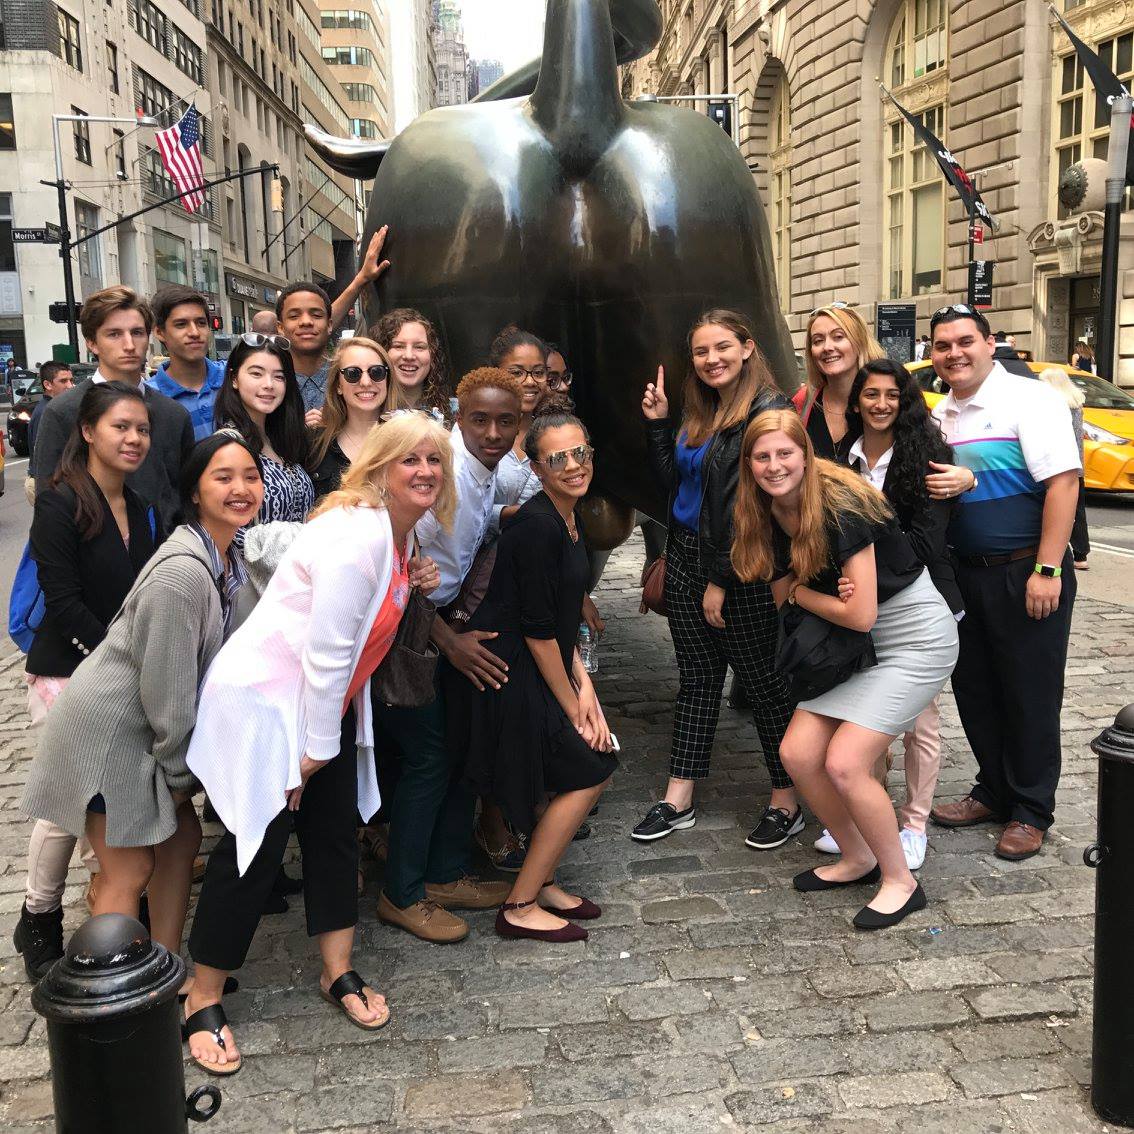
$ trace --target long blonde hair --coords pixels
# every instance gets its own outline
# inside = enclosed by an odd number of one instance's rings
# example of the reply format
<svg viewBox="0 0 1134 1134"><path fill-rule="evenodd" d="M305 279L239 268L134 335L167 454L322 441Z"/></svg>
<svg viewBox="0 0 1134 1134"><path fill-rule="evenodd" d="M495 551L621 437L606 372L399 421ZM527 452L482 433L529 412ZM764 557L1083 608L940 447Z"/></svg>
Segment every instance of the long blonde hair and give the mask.
<svg viewBox="0 0 1134 1134"><path fill-rule="evenodd" d="M311 513L311 518L337 507L357 507L386 508L388 504L388 471L391 466L410 453L425 439L434 442L441 457L443 473L442 485L436 502L431 510L446 532L451 530L457 503L457 497L450 440L447 431L424 412L403 411L369 433L357 458L344 473L338 490L327 495Z"/></svg>
<svg viewBox="0 0 1134 1134"><path fill-rule="evenodd" d="M739 376L727 401L723 401L718 393L699 379L692 363L692 338L696 331L705 326L720 326L739 340L742 345L749 341L755 342L747 320L739 313L725 309L713 309L703 313L691 327L687 339L690 361L683 388L683 428L688 444L695 447L704 443L710 435L730 428L746 420L752 401L761 389L775 386L775 381L763 353L755 345L752 355L743 362Z"/></svg>
<svg viewBox="0 0 1134 1134"><path fill-rule="evenodd" d="M800 495L800 528L791 541L791 568L797 580L804 583L815 578L827 567L830 549L826 529L843 515L856 515L871 523L883 523L894 514L882 494L856 471L815 456L813 446L797 412L773 409L757 416L747 428L742 444L739 481L734 512L734 538L730 558L739 578L746 582L771 580L773 569L771 498L757 484L749 463L752 451L760 437L781 431L805 453L805 463Z"/></svg>
<svg viewBox="0 0 1134 1134"><path fill-rule="evenodd" d="M1043 370L1038 377L1053 388L1063 399L1071 409L1078 409L1084 405L1086 397L1085 393L1077 387L1063 370L1055 367L1050 367Z"/></svg>
<svg viewBox="0 0 1134 1134"><path fill-rule="evenodd" d="M400 407L402 400L400 388L394 377L389 357L379 343L370 338L355 336L343 341L336 351L330 363L325 390L325 399L322 411L322 421L313 446L310 465L313 470L323 461L330 447L347 423L348 413L344 398L338 387L345 353L354 348L369 349L378 355L389 371L386 396L378 411L377 423L382 413L389 412Z"/></svg>
<svg viewBox="0 0 1134 1134"><path fill-rule="evenodd" d="M819 308L810 315L807 325L804 355L808 389L816 395L822 391L827 383L813 356L810 342L813 325L818 318L825 316L834 321L845 333L856 353L856 372L868 362L887 357L886 352L871 332L860 315L853 308L832 305Z"/></svg>

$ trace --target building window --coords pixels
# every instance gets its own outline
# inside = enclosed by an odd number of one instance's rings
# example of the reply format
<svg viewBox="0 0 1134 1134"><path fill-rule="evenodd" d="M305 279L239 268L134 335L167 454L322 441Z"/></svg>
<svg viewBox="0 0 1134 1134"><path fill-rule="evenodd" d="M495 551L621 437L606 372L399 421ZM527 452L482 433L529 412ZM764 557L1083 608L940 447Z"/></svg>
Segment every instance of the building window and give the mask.
<svg viewBox="0 0 1134 1134"><path fill-rule="evenodd" d="M374 121L367 119L356 119L351 120L352 133L359 138L372 139L378 138L379 134L377 125Z"/></svg>
<svg viewBox="0 0 1134 1134"><path fill-rule="evenodd" d="M299 27L304 33L316 48L320 47L320 30L300 3L296 11L296 21Z"/></svg>
<svg viewBox="0 0 1134 1134"><path fill-rule="evenodd" d="M107 58L107 66L110 83L110 89L112 93L120 93L120 81L118 63L118 55L117 46L109 41L106 42Z"/></svg>
<svg viewBox="0 0 1134 1134"><path fill-rule="evenodd" d="M83 290L96 290L102 285L101 262L98 236L91 239L82 239L101 228L98 208L82 200L75 200L76 241L84 240L77 245L76 251L78 258L80 278L85 282L89 281L89 287Z"/></svg>
<svg viewBox="0 0 1134 1134"><path fill-rule="evenodd" d="M184 240L168 232L154 228L153 233L155 275L157 281L162 282L188 285L189 281L185 244Z"/></svg>
<svg viewBox="0 0 1134 1134"><path fill-rule="evenodd" d="M79 22L72 16L60 7L57 11L61 56L68 65L82 73L83 69Z"/></svg>
<svg viewBox="0 0 1134 1134"><path fill-rule="evenodd" d="M946 197L944 178L933 156L925 149L888 99L883 105L884 221L883 271L888 299L941 291L944 286ZM887 51L887 73L894 96L908 106L910 88L915 85L924 93L925 82L933 83L931 94L941 99L916 115L929 130L944 141L946 124L948 28L946 0L905 0L895 19Z"/></svg>
<svg viewBox="0 0 1134 1134"><path fill-rule="evenodd" d="M151 0L130 0L130 22L135 31L161 54L166 55L166 42L168 31L168 22L166 17Z"/></svg>
<svg viewBox="0 0 1134 1134"><path fill-rule="evenodd" d="M373 62L373 54L368 48L352 46L339 46L335 47L321 47L322 59L329 65L352 65L370 67Z"/></svg>
<svg viewBox="0 0 1134 1134"><path fill-rule="evenodd" d="M202 84L204 72L202 51L199 46L191 40L189 36L178 28L174 28L172 61L185 75L198 84Z"/></svg>
<svg viewBox="0 0 1134 1134"><path fill-rule="evenodd" d="M786 77L781 73L773 99L770 118L771 127L770 150L772 203L772 231L778 290L782 309L791 311L791 180L792 140L790 124L790 98Z"/></svg>
<svg viewBox="0 0 1134 1134"><path fill-rule="evenodd" d="M323 29L333 28L369 31L371 27L371 21L369 15L363 11L353 10L334 10L321 12L321 25Z"/></svg>
<svg viewBox="0 0 1134 1134"><path fill-rule="evenodd" d="M0 93L0 150L13 150L17 149L14 124L13 103L11 93Z"/></svg>
<svg viewBox="0 0 1134 1134"><path fill-rule="evenodd" d="M76 121L72 122L75 154L77 160L88 165L92 165L90 143L89 124L83 121ZM71 106L71 114L85 117L85 112L73 106Z"/></svg>
<svg viewBox="0 0 1134 1134"><path fill-rule="evenodd" d="M112 134L114 138L114 157L116 176L121 180L126 180L127 176L125 152L124 147L124 135L123 131L117 129L113 129Z"/></svg>
<svg viewBox="0 0 1134 1134"><path fill-rule="evenodd" d="M213 295L219 295L219 272L218 255L216 251L212 249L203 250L201 265L202 277L201 284L202 290Z"/></svg>
<svg viewBox="0 0 1134 1134"><path fill-rule="evenodd" d="M1069 166L1089 157L1107 160L1111 108L1100 98L1074 52L1057 60L1053 86L1055 97L1053 130L1057 159L1057 177L1052 189L1056 196L1053 206L1062 218L1070 211L1058 202L1058 180ZM1134 29L1090 45L1095 49L1102 61L1128 89L1134 80ZM1134 191L1127 189L1124 206L1128 210L1134 200ZM1057 32L1061 48L1067 39ZM1084 39L1088 38L1085 29L1077 32Z"/></svg>
<svg viewBox="0 0 1134 1134"><path fill-rule="evenodd" d="M15 248L12 233L13 224L12 207L12 193L0 193L0 271L11 272L16 270L16 261Z"/></svg>
<svg viewBox="0 0 1134 1134"><path fill-rule="evenodd" d="M145 115L155 117L170 107L176 100L172 91L136 66L134 70L135 82L135 93L137 104Z"/></svg>
<svg viewBox="0 0 1134 1134"><path fill-rule="evenodd" d="M348 100L358 102L373 103L377 102L377 93L374 87L366 83L358 83L349 82L341 84Z"/></svg>

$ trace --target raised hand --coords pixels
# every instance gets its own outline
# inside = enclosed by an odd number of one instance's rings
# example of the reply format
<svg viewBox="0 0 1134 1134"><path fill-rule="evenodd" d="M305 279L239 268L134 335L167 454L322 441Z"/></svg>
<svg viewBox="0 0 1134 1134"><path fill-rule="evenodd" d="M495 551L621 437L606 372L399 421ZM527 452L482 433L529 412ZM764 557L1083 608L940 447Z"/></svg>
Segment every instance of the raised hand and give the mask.
<svg viewBox="0 0 1134 1134"><path fill-rule="evenodd" d="M387 260L379 261L389 227L384 225L373 235L359 272L365 282L375 282L389 267L391 263Z"/></svg>
<svg viewBox="0 0 1134 1134"><path fill-rule="evenodd" d="M647 420L665 420L669 415L669 408L664 386L664 367L659 365L656 382L647 385L642 402L642 412Z"/></svg>

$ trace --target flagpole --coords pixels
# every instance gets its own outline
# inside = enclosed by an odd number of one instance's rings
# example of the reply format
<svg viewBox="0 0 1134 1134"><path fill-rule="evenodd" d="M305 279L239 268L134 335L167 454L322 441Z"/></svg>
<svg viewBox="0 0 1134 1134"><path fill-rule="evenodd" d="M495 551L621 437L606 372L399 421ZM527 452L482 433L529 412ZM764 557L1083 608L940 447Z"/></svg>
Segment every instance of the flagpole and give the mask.
<svg viewBox="0 0 1134 1134"><path fill-rule="evenodd" d="M1096 357L1099 376L1113 381L1115 366L1115 348L1118 300L1118 276L1123 194L1126 184L1128 151L1134 102L1128 94L1113 99L1110 129L1100 284L1100 313Z"/></svg>

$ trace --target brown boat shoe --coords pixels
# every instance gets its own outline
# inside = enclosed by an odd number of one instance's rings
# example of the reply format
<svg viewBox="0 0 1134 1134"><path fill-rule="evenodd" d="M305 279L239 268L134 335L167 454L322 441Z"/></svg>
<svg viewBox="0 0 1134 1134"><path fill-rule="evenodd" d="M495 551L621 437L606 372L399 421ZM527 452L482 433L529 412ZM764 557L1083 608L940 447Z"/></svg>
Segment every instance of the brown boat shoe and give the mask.
<svg viewBox="0 0 1134 1134"><path fill-rule="evenodd" d="M987 822L1003 821L993 811L970 795L967 795L959 801L940 805L932 809L931 817L936 824L946 827L957 828L972 826Z"/></svg>
<svg viewBox="0 0 1134 1134"><path fill-rule="evenodd" d="M1008 822L993 852L1000 858L1011 861L1019 861L1032 857L1040 852L1045 836L1045 831L1034 826L1015 820Z"/></svg>
<svg viewBox="0 0 1134 1134"><path fill-rule="evenodd" d="M468 922L448 912L432 901L425 899L403 909L394 905L382 891L377 906L377 917L384 923L401 928L423 940L435 943L454 943L465 938L469 932Z"/></svg>
<svg viewBox="0 0 1134 1134"><path fill-rule="evenodd" d="M446 909L494 909L500 906L507 898L511 890L512 882L483 880L475 876L467 875L451 883L445 884L434 884L426 883L425 888L427 899Z"/></svg>

